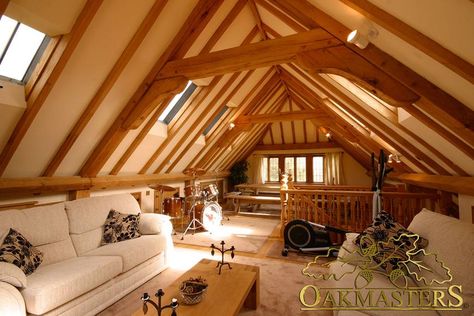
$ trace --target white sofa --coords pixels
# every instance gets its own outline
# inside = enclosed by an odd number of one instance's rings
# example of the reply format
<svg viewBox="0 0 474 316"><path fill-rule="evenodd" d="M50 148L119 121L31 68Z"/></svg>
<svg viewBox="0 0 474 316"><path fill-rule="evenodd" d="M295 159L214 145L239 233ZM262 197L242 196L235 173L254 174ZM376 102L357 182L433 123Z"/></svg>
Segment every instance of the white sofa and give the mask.
<svg viewBox="0 0 474 316"><path fill-rule="evenodd" d="M108 213L112 208L121 213L134 214L141 212L138 203L130 194L121 194L83 199L24 210L9 210L0 212L0 245L11 227L23 234L30 242L44 254L43 262L36 271L26 278L26 287L17 288L6 282L0 282L0 315L94 315L118 300L131 291L164 270L167 266L173 246L171 237L172 227L168 216L142 213L139 228L142 236L138 238L101 246L103 227Z"/></svg>
<svg viewBox="0 0 474 316"><path fill-rule="evenodd" d="M426 249L427 253L437 253L442 261L451 269L453 280L450 284L463 285L462 296L466 304L462 311L436 311L432 310L420 311L402 311L394 310L390 311L370 310L357 311L351 310L345 310L333 311L334 315L342 316L363 315L391 315L395 316L402 315L445 315L449 316L460 315L474 315L474 225L463 221L424 209L415 216L408 228L411 231L427 239L429 243ZM331 280L324 284L329 288L354 288L354 281L360 269L356 268L355 272L349 274L337 281ZM396 288L385 275L374 274L374 278L370 283L370 288ZM351 271L355 268L349 264L344 264L339 260L330 264L329 272L341 276L343 272ZM358 234L347 234L347 238L343 245L339 256L344 257L347 253L344 248L351 252L357 247L353 242ZM420 287L426 286L421 281L409 280L409 286Z"/></svg>

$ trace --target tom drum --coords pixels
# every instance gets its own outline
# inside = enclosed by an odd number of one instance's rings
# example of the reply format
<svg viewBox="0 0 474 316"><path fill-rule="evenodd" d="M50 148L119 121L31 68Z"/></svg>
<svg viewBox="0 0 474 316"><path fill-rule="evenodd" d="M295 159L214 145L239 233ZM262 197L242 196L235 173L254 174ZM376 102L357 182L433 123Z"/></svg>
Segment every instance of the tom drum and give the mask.
<svg viewBox="0 0 474 316"><path fill-rule="evenodd" d="M183 204L182 203L182 198L178 197L172 197L170 198L165 198L164 201L163 213L170 216L171 217L177 217L181 216L182 208Z"/></svg>
<svg viewBox="0 0 474 316"><path fill-rule="evenodd" d="M195 185L189 185L184 188L185 198L188 199L193 198L197 198L201 195L200 185L198 184Z"/></svg>
<svg viewBox="0 0 474 316"><path fill-rule="evenodd" d="M214 198L218 196L219 192L217 185L213 184L211 184L207 186L202 190L202 193L206 200L209 200Z"/></svg>

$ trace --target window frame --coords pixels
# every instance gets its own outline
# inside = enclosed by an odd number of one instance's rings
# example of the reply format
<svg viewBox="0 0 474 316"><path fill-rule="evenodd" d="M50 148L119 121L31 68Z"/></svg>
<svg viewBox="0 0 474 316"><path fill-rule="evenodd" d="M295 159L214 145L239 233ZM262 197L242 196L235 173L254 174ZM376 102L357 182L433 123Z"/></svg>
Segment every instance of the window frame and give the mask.
<svg viewBox="0 0 474 316"><path fill-rule="evenodd" d="M7 17L15 22L16 22L16 25L10 36L6 45L1 53L0 60L0 64L2 63L9 50L12 43L14 41L20 27L23 25L36 31L43 34L43 38L40 43L33 55L22 76L21 80L3 75L0 75L0 79L6 81L16 83L22 85L26 85L31 76L39 62L49 43L51 39L48 35L21 22L10 17ZM2 15L0 19L3 18L8 16Z"/></svg>
<svg viewBox="0 0 474 316"><path fill-rule="evenodd" d="M263 158L267 160L267 172L265 180L264 178L265 183L279 183L280 179L277 181L270 181L270 158L278 158L279 169L286 171L285 158L293 158L293 167L294 169L293 180L295 183L320 184L324 184L324 178L325 172L324 167L325 153L312 153L310 154L280 154L276 155L274 154L268 155ZM321 182L314 182L313 171L313 157L322 157L323 173L323 177ZM297 163L297 157L304 157L306 160L306 181L297 181L296 177Z"/></svg>

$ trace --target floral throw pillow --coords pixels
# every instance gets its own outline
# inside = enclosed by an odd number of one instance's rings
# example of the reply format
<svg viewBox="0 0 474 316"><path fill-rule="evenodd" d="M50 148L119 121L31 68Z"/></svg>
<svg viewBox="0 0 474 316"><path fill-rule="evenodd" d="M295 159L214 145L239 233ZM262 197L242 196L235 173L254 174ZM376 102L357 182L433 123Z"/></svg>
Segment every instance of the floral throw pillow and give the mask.
<svg viewBox="0 0 474 316"><path fill-rule="evenodd" d="M0 248L0 261L11 263L18 267L27 275L32 274L39 266L43 260L43 253L34 247L32 245L25 237L11 227Z"/></svg>
<svg viewBox="0 0 474 316"><path fill-rule="evenodd" d="M424 248L428 245L428 241L420 236L410 231L394 220L390 214L384 211L381 211L370 226L363 231L355 240L355 244L359 246L361 253L372 257L373 261L378 264L380 268L390 273L394 270L403 268L400 262L408 260L407 252L414 249L418 250Z"/></svg>
<svg viewBox="0 0 474 316"><path fill-rule="evenodd" d="M141 235L138 228L140 219L140 214L135 215L131 214L122 214L112 209L109 213L106 220L104 228L104 232L103 236L102 245L112 243L114 243L126 240L140 237Z"/></svg>

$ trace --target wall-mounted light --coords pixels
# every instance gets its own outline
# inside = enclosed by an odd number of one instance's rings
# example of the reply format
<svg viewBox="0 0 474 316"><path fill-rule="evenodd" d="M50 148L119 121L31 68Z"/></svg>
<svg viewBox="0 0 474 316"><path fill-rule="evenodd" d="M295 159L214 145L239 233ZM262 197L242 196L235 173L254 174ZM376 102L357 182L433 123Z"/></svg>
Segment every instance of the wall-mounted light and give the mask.
<svg viewBox="0 0 474 316"><path fill-rule="evenodd" d="M231 122L230 122L229 126L229 130L233 129L235 127L235 123Z"/></svg>
<svg viewBox="0 0 474 316"><path fill-rule="evenodd" d="M331 136L331 132L328 132L324 135L328 138L331 138L332 134Z"/></svg>
<svg viewBox="0 0 474 316"><path fill-rule="evenodd" d="M347 37L347 42L351 43L355 45L361 49L365 49L368 45L370 41L368 40L372 40L377 37L378 33L377 29L370 27L368 31L367 35L365 35L358 29L352 31Z"/></svg>
<svg viewBox="0 0 474 316"><path fill-rule="evenodd" d="M388 157L388 161L386 162L391 163L395 162L397 163L401 163L400 156L397 154L390 154Z"/></svg>

